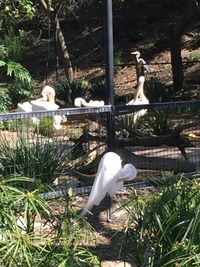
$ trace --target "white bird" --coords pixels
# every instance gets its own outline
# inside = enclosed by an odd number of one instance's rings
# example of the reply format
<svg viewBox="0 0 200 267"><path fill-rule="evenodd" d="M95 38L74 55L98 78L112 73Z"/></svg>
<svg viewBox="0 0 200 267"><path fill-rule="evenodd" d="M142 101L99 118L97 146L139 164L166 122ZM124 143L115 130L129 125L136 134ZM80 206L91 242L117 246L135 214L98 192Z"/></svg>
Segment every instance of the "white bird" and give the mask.
<svg viewBox="0 0 200 267"><path fill-rule="evenodd" d="M144 74L146 69L146 72L148 69L145 61L141 58L140 57L140 52L138 51L130 53L133 54L136 56L136 60L137 64L142 64L142 66L140 70L140 74L136 67L138 77L137 90L135 97L135 98L128 102L126 105L148 105L149 103L149 101L147 97L145 96L144 91L144 85L145 79ZM134 124L138 118L142 116L144 116L147 111L147 109L142 109L134 113Z"/></svg>
<svg viewBox="0 0 200 267"><path fill-rule="evenodd" d="M32 109L32 111L49 110L57 110L59 107L60 106L55 103L55 90L54 88L47 85L43 88L41 95L42 93L42 97L35 100L31 101Z"/></svg>
<svg viewBox="0 0 200 267"><path fill-rule="evenodd" d="M138 81L137 92L135 98L128 102L126 105L148 105L149 103L149 101L147 97L145 96L144 91L143 89L145 80L144 76L140 76ZM138 118L142 116L144 116L147 111L147 109L142 109L134 113L134 124Z"/></svg>
<svg viewBox="0 0 200 267"><path fill-rule="evenodd" d="M65 115L54 115L53 118L53 125L56 130L60 130L62 127L61 123L63 122L67 122L67 119Z"/></svg>
<svg viewBox="0 0 200 267"><path fill-rule="evenodd" d="M55 90L54 88L47 85L43 88L41 95L42 93L42 97L35 100L33 100L30 102L18 103L18 107L16 111L19 112L33 112L51 110L57 110L59 107L59 105L55 104ZM61 123L67 121L67 118L63 115L54 115L53 118L53 124L54 128L58 130L62 128ZM35 125L39 125L40 119L34 116L33 118L32 116L32 120Z"/></svg>
<svg viewBox="0 0 200 267"><path fill-rule="evenodd" d="M87 202L83 210L79 216L85 216L89 210L94 206L98 206L103 199L104 199L106 195L112 196L117 193L117 191L123 188L123 183L130 180L134 179L137 175L137 171L133 164L130 163L126 164L122 168L122 161L119 155L113 152L107 152L101 159L98 168L96 176Z"/></svg>
<svg viewBox="0 0 200 267"><path fill-rule="evenodd" d="M79 107L101 107L105 105L104 101L102 99L101 101L95 100L90 100L89 102L85 102L87 101L83 98L78 97L80 98L75 98L74 102L74 106Z"/></svg>
<svg viewBox="0 0 200 267"><path fill-rule="evenodd" d="M48 85L44 86L44 87L41 94L42 94L43 100L48 101L52 103L55 103L55 89L52 87Z"/></svg>

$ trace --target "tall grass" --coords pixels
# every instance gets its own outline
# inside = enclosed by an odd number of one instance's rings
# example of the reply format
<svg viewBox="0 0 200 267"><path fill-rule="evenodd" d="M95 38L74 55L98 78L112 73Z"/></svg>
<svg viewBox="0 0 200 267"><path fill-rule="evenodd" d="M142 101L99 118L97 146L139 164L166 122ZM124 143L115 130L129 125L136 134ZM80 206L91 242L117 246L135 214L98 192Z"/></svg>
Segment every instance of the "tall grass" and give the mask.
<svg viewBox="0 0 200 267"><path fill-rule="evenodd" d="M0 142L0 171L1 175L5 176L14 175L21 175L30 177L41 181L44 183L51 184L58 176L62 175L71 155L71 150L64 149L60 144L56 144L51 142L47 140L40 142L35 141L35 143L31 145L28 141L26 136L18 134L20 135L14 140L7 140L6 138L2 138Z"/></svg>
<svg viewBox="0 0 200 267"><path fill-rule="evenodd" d="M99 259L85 246L83 246L83 241L86 237L83 228L86 223L83 218L80 222L71 203L72 194L68 191L64 203L65 211L55 216L52 208L47 201L41 198L39 188L33 191L29 191L16 187L16 184L22 183L35 183L33 179L22 177L5 179L1 176L0 185L0 266L15 267L19 266L28 267L55 267L68 266L72 267L85 266L99 266ZM36 227L36 217L41 223L41 228ZM46 225L46 230L42 229L42 225Z"/></svg>
<svg viewBox="0 0 200 267"><path fill-rule="evenodd" d="M129 214L128 228L126 230L126 244L129 248L130 254L138 264L138 266L164 267L165 266L171 267L180 266L186 267L195 266L200 266L200 187L199 180L193 181L180 179L179 181L171 185L169 185L156 194L152 195L137 195L136 197L127 207Z"/></svg>

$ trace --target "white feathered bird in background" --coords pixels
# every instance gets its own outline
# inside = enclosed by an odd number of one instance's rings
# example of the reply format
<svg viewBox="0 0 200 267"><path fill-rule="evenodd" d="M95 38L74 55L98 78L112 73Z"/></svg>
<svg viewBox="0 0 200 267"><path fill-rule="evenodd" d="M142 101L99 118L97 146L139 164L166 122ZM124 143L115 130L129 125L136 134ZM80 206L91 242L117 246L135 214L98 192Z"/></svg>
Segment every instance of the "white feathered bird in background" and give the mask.
<svg viewBox="0 0 200 267"><path fill-rule="evenodd" d="M124 182L134 179L137 175L137 171L133 164L130 163L126 164L122 168L122 161L119 155L113 152L107 152L101 159L99 164L97 173L87 202L83 210L80 215L82 216L86 215L89 210L94 206L98 206L103 199L104 199L107 194L111 197L124 187L123 186Z"/></svg>

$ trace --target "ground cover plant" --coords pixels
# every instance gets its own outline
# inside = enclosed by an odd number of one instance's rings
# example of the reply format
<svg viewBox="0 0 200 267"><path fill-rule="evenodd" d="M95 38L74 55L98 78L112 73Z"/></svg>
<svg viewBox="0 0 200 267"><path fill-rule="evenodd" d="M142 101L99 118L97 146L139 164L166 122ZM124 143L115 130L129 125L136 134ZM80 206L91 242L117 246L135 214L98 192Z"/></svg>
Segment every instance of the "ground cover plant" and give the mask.
<svg viewBox="0 0 200 267"><path fill-rule="evenodd" d="M178 266L188 267L193 266L199 266L200 262L200 204L199 177L193 180L189 180L182 178L165 186L162 190L154 194L151 193L147 195L137 194L135 199L132 200L126 208L128 212L129 216L128 224L125 233L126 236L125 241L128 257L132 257L140 267L141 266L162 267L167 266L173 267Z"/></svg>
<svg viewBox="0 0 200 267"><path fill-rule="evenodd" d="M70 190L67 192L65 200L65 210L60 216L56 216L49 202L40 196L40 188L30 191L19 187L19 183L27 183L26 189L28 185L35 182L33 179L22 177L12 177L5 179L1 176L0 183L0 234L0 265L12 267L18 266L29 267L36 267L45 266L49 267L80 266L93 266L100 263L98 259L87 247L82 245L85 239L86 229L89 229L89 225L83 219L79 220L70 202L72 195ZM37 227L37 219L41 223ZM45 227L46 231L43 231Z"/></svg>

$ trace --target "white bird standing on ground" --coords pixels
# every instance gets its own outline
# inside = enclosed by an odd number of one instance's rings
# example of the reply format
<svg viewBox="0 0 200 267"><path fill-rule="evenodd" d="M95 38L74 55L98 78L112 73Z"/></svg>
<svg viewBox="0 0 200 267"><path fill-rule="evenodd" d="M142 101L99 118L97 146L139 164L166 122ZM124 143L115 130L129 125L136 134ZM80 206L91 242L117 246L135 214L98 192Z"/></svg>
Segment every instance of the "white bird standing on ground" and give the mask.
<svg viewBox="0 0 200 267"><path fill-rule="evenodd" d="M139 77L138 76L137 91L135 97L135 98L128 102L126 105L148 105L149 103L149 101L147 97L145 96L144 91L144 85L145 79L144 74L146 69L147 71L147 66L145 61L141 58L140 57L140 52L136 51L137 52L133 52L130 54L134 54L136 57L137 64L142 64L142 69L141 73L138 73ZM142 109L134 113L134 124L138 118L144 115L147 111L147 109Z"/></svg>
<svg viewBox="0 0 200 267"><path fill-rule="evenodd" d="M94 206L98 206L105 197L107 195L111 197L118 191L123 188L123 183L130 180L134 179L137 175L137 171L133 164L130 163L126 164L122 168L122 161L119 155L113 152L107 152L101 159L99 164L97 173L87 202L83 210L80 215L82 216L86 215L89 210Z"/></svg>
<svg viewBox="0 0 200 267"><path fill-rule="evenodd" d="M84 98L80 98L79 96L79 98L75 98L74 102L74 106L79 107L101 107L105 105L104 101L102 99L101 101L95 100L90 100L88 103Z"/></svg>

